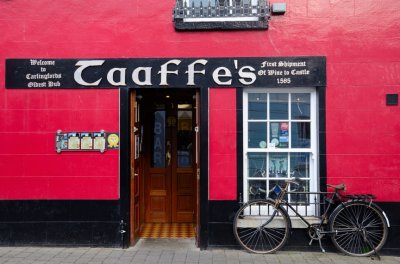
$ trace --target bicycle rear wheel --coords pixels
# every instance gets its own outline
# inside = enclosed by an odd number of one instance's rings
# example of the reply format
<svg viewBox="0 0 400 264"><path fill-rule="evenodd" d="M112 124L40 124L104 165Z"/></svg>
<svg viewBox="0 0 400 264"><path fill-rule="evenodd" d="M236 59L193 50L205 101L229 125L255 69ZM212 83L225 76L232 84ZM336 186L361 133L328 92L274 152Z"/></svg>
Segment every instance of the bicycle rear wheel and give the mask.
<svg viewBox="0 0 400 264"><path fill-rule="evenodd" d="M288 239L289 235L290 227L289 217L286 211L280 207L276 209L274 207L274 202L271 200L253 200L243 205L238 211L235 216L233 228L234 234L239 244L245 249L253 253L273 253L282 247Z"/></svg>
<svg viewBox="0 0 400 264"><path fill-rule="evenodd" d="M388 233L388 228L386 220L381 209L374 204L370 204L362 201L350 201L336 208L332 214L330 220L330 230L335 233L331 236L334 245L342 252L348 255L355 256L369 256L374 254L374 249L377 253L382 248L386 241Z"/></svg>

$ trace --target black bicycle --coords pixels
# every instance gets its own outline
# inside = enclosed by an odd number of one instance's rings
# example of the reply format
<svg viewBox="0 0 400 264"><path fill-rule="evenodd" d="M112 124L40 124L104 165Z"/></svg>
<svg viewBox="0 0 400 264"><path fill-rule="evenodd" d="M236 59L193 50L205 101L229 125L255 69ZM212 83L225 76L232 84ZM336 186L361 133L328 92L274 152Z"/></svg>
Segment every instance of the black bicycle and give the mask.
<svg viewBox="0 0 400 264"><path fill-rule="evenodd" d="M275 200L271 198L252 200L242 205L235 215L233 228L236 239L243 248L254 253L272 253L283 247L288 240L292 226L292 222L289 212L293 212L307 227L311 245L313 241L318 241L321 249L325 253L321 240L326 235L330 236L333 243L341 252L353 256L369 256L373 254L379 257L378 252L384 245L387 239L389 222L384 211L371 201L377 197L371 194L351 195L341 195L340 191L345 191L345 184L327 186L333 188L334 192L291 192L289 188L290 184L299 185L300 181L297 177L285 181L283 188L277 185L272 190L276 195ZM290 204L287 200L288 194L295 195L322 195L324 202L318 201L318 208L322 213L318 218L317 223L310 223L297 209L298 205Z"/></svg>

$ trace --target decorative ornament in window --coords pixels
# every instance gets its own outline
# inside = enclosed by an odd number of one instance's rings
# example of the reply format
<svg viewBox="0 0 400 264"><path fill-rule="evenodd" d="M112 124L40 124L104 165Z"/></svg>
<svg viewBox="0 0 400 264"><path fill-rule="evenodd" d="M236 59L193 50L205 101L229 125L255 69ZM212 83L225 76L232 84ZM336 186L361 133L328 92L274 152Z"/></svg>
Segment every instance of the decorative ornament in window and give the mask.
<svg viewBox="0 0 400 264"><path fill-rule="evenodd" d="M173 20L176 30L199 30L222 29L268 29L268 22L270 15L270 9L267 0L176 0L176 4L173 13Z"/></svg>

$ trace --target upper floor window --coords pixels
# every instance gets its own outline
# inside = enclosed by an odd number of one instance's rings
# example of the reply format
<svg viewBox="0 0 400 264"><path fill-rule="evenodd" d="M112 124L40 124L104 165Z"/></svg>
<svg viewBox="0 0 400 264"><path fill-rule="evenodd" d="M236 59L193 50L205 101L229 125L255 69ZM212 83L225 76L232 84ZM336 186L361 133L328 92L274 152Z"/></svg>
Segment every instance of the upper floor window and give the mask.
<svg viewBox="0 0 400 264"><path fill-rule="evenodd" d="M270 14L267 0L176 0L176 3L173 14L173 19L176 30L197 30L220 29L267 29L269 16Z"/></svg>

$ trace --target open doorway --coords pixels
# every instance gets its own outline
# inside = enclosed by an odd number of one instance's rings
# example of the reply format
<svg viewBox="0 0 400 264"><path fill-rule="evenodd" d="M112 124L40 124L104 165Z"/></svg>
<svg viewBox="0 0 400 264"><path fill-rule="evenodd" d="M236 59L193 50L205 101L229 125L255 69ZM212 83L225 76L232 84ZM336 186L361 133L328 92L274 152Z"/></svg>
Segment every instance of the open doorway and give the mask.
<svg viewBox="0 0 400 264"><path fill-rule="evenodd" d="M194 236L199 214L198 209L198 197L199 163L198 146L199 100L196 90L168 89L142 89L131 92L131 200L130 204L131 220L131 246L141 237L187 237Z"/></svg>

